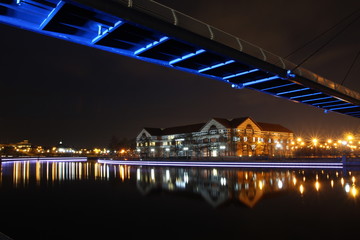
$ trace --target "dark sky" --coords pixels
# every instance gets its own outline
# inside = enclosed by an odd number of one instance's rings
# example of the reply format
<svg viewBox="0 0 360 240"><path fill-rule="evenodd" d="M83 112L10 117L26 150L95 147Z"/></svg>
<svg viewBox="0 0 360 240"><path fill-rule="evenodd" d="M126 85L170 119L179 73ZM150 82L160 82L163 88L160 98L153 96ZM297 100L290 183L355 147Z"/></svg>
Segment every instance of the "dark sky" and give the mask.
<svg viewBox="0 0 360 240"><path fill-rule="evenodd" d="M335 113L324 114L322 110L307 105L299 104L247 89L237 90L222 82L123 56L21 30L5 25L0 25L1 36L0 41L1 59L0 57L1 85L0 142L13 142L29 139L33 144L52 145L61 140L68 145L79 147L107 146L112 136L134 138L145 127L167 127L205 122L213 117L232 118L250 116L256 121L279 123L304 137L317 135L336 136L346 131L359 129L360 119ZM271 0L254 0L250 1L234 0L180 0L159 0L159 2L239 37L283 57L335 24L355 10L360 8L360 1L356 0ZM360 48L360 19L322 50L302 66L337 83L341 82ZM287 60L298 63L329 39L342 28L338 28ZM360 59L358 59L344 84L347 87L360 92Z"/></svg>

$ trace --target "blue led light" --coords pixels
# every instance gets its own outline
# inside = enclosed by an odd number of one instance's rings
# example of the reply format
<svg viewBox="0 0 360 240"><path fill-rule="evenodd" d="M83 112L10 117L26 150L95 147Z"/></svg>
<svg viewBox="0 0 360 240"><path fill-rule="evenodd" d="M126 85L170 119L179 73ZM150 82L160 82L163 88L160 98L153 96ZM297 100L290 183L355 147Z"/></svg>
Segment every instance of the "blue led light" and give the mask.
<svg viewBox="0 0 360 240"><path fill-rule="evenodd" d="M334 97L321 97L323 98L318 98L307 100L302 101L303 103L308 102L316 101L321 100L330 99ZM319 94L321 94L320 92Z"/></svg>
<svg viewBox="0 0 360 240"><path fill-rule="evenodd" d="M242 84L244 87L260 83L270 81L275 79L279 79L279 77L277 76L272 76L274 77L263 78L265 79L260 79L248 82L246 82Z"/></svg>
<svg viewBox="0 0 360 240"><path fill-rule="evenodd" d="M171 65L179 62L192 57L194 56L202 53L206 51L203 49L201 49L195 52L196 53L191 53L181 57L173 60L169 62L169 65Z"/></svg>
<svg viewBox="0 0 360 240"><path fill-rule="evenodd" d="M243 75L258 71L260 70L258 69L253 69L248 71L247 71L231 75L223 77L224 80L231 78L232 78Z"/></svg>
<svg viewBox="0 0 360 240"><path fill-rule="evenodd" d="M124 22L119 20L119 21L116 22L113 27L110 27L108 28L104 31L102 31L100 30L102 26L100 24L99 27L99 31L98 36L93 39L92 42L94 44L95 44L103 38L108 34L110 33L123 24L124 24Z"/></svg>
<svg viewBox="0 0 360 240"><path fill-rule="evenodd" d="M201 69L198 71L200 73L208 70L217 68L231 63L236 62L233 60L229 60L229 61L222 63L217 64L212 66Z"/></svg>
<svg viewBox="0 0 360 240"><path fill-rule="evenodd" d="M338 104L330 105L322 106L322 108L336 107L341 106L349 105L351 103L340 103L342 104Z"/></svg>
<svg viewBox="0 0 360 240"><path fill-rule="evenodd" d="M353 108L360 107L358 106L350 106L346 107L342 107L329 109L329 110L334 111L335 110L339 110Z"/></svg>
<svg viewBox="0 0 360 240"><path fill-rule="evenodd" d="M295 99L305 97L317 95L322 94L321 92L316 92L318 93L315 93L303 95L292 97L289 99Z"/></svg>
<svg viewBox="0 0 360 240"><path fill-rule="evenodd" d="M284 87L294 85L296 85L296 83L288 83L290 84L286 84L278 86L268 88L262 89L260 90L262 91L266 91L270 90Z"/></svg>
<svg viewBox="0 0 360 240"><path fill-rule="evenodd" d="M53 9L40 25L39 28L40 30L44 29L44 28L48 23L56 14L61 8L65 3L64 1L59 1L55 8Z"/></svg>
<svg viewBox="0 0 360 240"><path fill-rule="evenodd" d="M308 90L311 88L301 88L303 89L299 89L283 92L275 94L278 95L282 95L290 93L298 92Z"/></svg>
<svg viewBox="0 0 360 240"><path fill-rule="evenodd" d="M344 102L340 100L333 100L335 101L330 101L318 103L311 104L315 106L325 104L339 102Z"/></svg>
<svg viewBox="0 0 360 240"><path fill-rule="evenodd" d="M353 112L347 112L347 114L357 114L355 115L360 114L360 111L357 111Z"/></svg>
<svg viewBox="0 0 360 240"><path fill-rule="evenodd" d="M134 52L134 55L137 55L143 52L144 52L149 49L154 47L155 46L156 46L165 41L169 39L167 36L165 36L161 38L157 41L155 41L147 45L146 46L139 49Z"/></svg>

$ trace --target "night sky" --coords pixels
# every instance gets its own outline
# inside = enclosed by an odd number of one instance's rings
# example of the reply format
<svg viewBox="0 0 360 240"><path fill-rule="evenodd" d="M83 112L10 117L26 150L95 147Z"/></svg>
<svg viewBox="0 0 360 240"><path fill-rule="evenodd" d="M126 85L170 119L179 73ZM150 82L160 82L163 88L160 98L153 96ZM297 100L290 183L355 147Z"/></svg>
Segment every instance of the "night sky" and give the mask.
<svg viewBox="0 0 360 240"><path fill-rule="evenodd" d="M167 127L205 122L213 117L230 118L249 116L257 121L281 124L303 137L318 136L334 137L346 131L354 131L359 129L360 119L335 113L324 114L323 110L308 105L300 104L247 89L234 89L222 82L158 65L45 36L0 24L0 54L1 85L0 142L17 142L28 138L33 144L53 145L62 140L65 144L77 147L106 147L113 135L119 138L135 138L143 127ZM283 57L326 30L360 7L360 0L302 0L254 0L250 1L234 0L161 0L157 1L207 23ZM302 66L337 83L341 83L360 48L360 19ZM297 64L336 34L344 24L288 59ZM343 85L360 93L360 59L357 59Z"/></svg>

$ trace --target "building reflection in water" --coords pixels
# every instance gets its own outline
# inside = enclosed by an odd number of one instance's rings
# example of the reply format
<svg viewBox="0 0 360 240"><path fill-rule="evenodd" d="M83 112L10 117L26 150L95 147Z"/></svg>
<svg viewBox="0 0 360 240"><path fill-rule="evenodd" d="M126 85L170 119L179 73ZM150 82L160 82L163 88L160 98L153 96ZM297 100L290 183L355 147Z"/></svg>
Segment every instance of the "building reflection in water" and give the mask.
<svg viewBox="0 0 360 240"><path fill-rule="evenodd" d="M16 188L21 187L38 186L71 181L93 180L106 181L116 181L133 184L143 195L160 192L177 193L185 193L196 196L200 196L214 208L229 203L240 203L251 208L255 206L261 199L279 194L292 192L298 194L302 197L308 193L315 192L326 192L341 188L342 192L353 198L359 198L359 190L357 183L360 176L360 171L340 170L286 170L268 169L264 170L254 169L203 168L197 167L164 167L134 166L106 164L94 162L58 162L36 161L19 161L15 162L2 162L0 172L0 186L10 185Z"/></svg>

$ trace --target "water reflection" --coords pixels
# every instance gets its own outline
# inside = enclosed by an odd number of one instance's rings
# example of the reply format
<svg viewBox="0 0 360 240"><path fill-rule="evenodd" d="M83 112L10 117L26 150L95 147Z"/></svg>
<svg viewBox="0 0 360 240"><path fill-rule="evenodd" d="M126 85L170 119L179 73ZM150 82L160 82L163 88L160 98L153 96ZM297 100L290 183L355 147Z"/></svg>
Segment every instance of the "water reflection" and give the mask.
<svg viewBox="0 0 360 240"><path fill-rule="evenodd" d="M14 162L5 162L1 164L0 184L6 184L12 183L13 187L25 187L34 183L38 186L41 183L59 182L71 180L75 180L88 179L92 174L89 173L93 170L90 163L86 162L69 162L25 161L18 161Z"/></svg>
<svg viewBox="0 0 360 240"><path fill-rule="evenodd" d="M132 184L138 191L144 195L161 192L174 193L184 193L196 196L200 196L214 208L229 203L239 203L251 208L258 204L265 197L278 196L278 194L296 194L302 197L312 193L328 193L332 191L337 191L355 199L359 197L359 189L357 185L360 171L338 170L275 170L210 168L192 167L160 167L112 165L94 162L57 162L35 161L19 161L1 163L0 180L1 187L10 186L16 188L25 188L31 186L39 186L65 182L93 180L102 181L115 181L121 184Z"/></svg>

